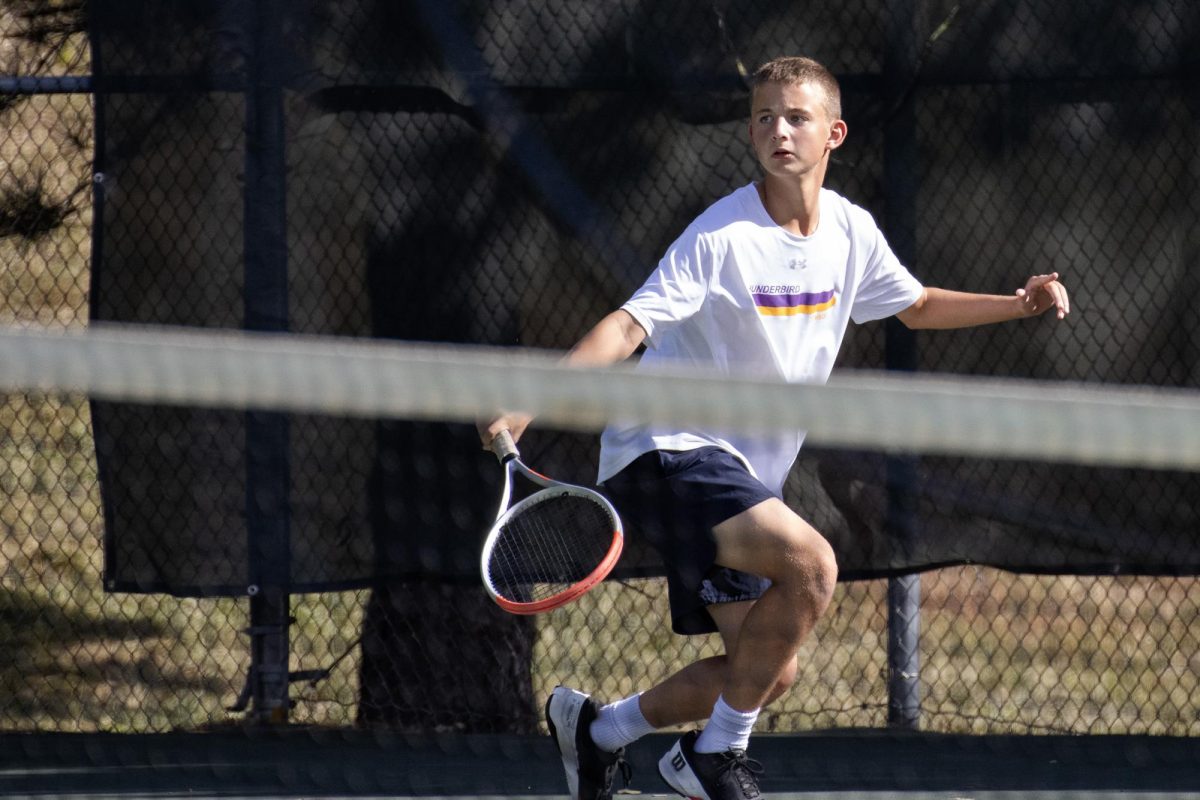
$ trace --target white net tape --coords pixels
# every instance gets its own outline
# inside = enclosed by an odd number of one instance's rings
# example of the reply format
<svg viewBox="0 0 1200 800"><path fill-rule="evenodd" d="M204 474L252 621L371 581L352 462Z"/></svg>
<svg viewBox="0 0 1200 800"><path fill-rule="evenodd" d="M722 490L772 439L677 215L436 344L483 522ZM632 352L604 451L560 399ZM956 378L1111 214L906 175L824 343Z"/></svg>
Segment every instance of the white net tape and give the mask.
<svg viewBox="0 0 1200 800"><path fill-rule="evenodd" d="M599 370L563 368L556 353L515 349L419 344L343 338L106 325L79 331L0 329L0 391L78 393L105 400L213 407L256 408L335 415L469 421L503 407L535 413L541 426L593 431L613 419L653 422L666 421L743 430L805 428L811 445L893 452L918 452L1192 470L1200 466L1200 391L1126 386L840 371L824 386L673 371L637 372L627 366Z"/></svg>

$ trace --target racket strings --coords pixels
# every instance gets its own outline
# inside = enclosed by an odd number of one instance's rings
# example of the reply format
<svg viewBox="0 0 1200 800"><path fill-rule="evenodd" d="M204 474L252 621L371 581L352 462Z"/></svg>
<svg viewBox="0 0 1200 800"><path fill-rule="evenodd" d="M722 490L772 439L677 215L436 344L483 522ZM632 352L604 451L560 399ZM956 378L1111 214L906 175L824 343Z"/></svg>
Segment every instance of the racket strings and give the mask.
<svg viewBox="0 0 1200 800"><path fill-rule="evenodd" d="M516 602L534 602L556 595L590 576L601 562L612 546L616 524L608 509L591 498L567 492L548 492L546 498L523 509L509 518L500 529L489 563L489 574L494 590L503 597Z"/></svg>

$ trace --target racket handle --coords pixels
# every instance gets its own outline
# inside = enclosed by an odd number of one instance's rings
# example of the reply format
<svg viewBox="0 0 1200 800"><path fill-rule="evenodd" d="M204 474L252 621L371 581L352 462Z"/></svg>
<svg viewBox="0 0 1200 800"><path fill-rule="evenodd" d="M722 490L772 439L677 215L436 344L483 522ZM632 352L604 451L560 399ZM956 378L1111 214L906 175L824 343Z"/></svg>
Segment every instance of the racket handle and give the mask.
<svg viewBox="0 0 1200 800"><path fill-rule="evenodd" d="M502 464L507 462L512 459L518 457L519 453L516 444L508 430L501 430L493 439L490 446L498 459Z"/></svg>

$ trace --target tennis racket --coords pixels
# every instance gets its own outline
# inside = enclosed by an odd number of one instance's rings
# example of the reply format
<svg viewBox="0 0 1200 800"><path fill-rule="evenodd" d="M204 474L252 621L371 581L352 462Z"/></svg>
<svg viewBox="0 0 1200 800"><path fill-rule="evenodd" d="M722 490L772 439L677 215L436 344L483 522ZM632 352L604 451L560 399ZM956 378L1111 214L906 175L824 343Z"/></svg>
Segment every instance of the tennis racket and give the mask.
<svg viewBox="0 0 1200 800"><path fill-rule="evenodd" d="M617 563L623 548L623 529L614 507L602 496L593 490L553 480L525 466L509 431L501 431L490 445L505 470L505 480L497 517L485 541L481 557L481 572L484 586L496 603L507 612L525 615L550 611L577 599L604 579ZM512 505L513 489L519 476L542 488Z"/></svg>

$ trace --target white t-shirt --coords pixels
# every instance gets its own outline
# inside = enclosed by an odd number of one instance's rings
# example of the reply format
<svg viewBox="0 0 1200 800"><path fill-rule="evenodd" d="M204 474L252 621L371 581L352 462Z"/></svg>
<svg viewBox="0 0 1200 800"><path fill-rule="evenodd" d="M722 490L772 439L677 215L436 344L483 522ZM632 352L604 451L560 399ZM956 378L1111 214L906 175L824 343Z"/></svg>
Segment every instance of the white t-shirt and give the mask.
<svg viewBox="0 0 1200 800"><path fill-rule="evenodd" d="M654 272L623 307L647 331L647 348L637 368L696 365L720 373L823 383L828 379L850 321L861 323L894 315L916 302L923 286L899 263L870 214L829 189L821 189L818 230L807 238L789 233L770 219L753 182L731 193L704 211L670 247ZM804 438L804 431L784 431L768 435L612 424L602 433L599 481L611 477L643 453L656 449L687 450L716 444L740 458L767 488L780 493Z"/></svg>

